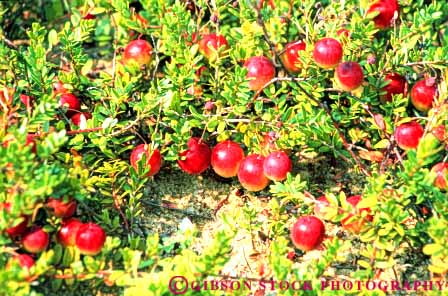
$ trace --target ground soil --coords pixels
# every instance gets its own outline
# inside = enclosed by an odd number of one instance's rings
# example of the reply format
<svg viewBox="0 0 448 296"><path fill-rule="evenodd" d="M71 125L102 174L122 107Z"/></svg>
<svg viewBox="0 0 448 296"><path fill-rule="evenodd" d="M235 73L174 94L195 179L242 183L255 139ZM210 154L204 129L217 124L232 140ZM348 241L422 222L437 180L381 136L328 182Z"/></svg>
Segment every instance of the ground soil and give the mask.
<svg viewBox="0 0 448 296"><path fill-rule="evenodd" d="M249 201L262 209L272 197L267 190L260 193L253 193L242 191L237 179L227 180L215 175L211 169L204 174L199 176L187 175L176 168L162 170L148 186L147 190L149 196L143 201L146 211L144 215L145 228L154 231L158 231L162 237L172 235L178 228L183 219L187 218L197 226L201 233L201 245L193 246L198 252L209 242L216 230L221 228L222 221L216 217L223 214L229 213L242 206ZM357 172L346 168L354 166L342 163L327 157L322 157L318 159L303 159L295 162L293 174L300 174L302 178L308 185L308 191L318 198L324 191L336 193L343 191L348 195L361 194L366 179ZM259 278L260 268L263 268L264 277L269 276L270 272L267 261L268 247L265 240L262 236L240 229L232 244L232 253L221 274L238 277ZM354 236L346 232L336 224L326 224L328 238L336 236L351 240L353 248L346 253L347 261L343 264L334 265L328 269L327 274L336 278L349 279L351 273L355 271L356 266L356 259L361 242ZM412 254L404 254L395 270L398 274L385 271L380 277L386 280L403 279L413 280L429 278L428 272L414 262L423 260L420 255ZM296 264L321 256L322 249L300 254ZM265 218L261 210L258 216L260 222Z"/></svg>

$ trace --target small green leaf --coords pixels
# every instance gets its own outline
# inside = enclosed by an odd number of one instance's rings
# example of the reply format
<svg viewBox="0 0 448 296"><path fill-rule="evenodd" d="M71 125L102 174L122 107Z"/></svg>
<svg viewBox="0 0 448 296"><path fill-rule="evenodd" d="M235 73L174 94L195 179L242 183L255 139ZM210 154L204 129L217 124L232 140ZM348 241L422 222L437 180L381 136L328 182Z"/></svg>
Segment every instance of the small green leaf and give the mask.
<svg viewBox="0 0 448 296"><path fill-rule="evenodd" d="M377 200L376 196L370 196L367 198L363 198L357 205L357 207L358 209L371 208L376 206L378 201Z"/></svg>
<svg viewBox="0 0 448 296"><path fill-rule="evenodd" d="M438 244L428 244L423 247L423 253L427 255L433 255L440 252L444 250L444 247Z"/></svg>
<svg viewBox="0 0 448 296"><path fill-rule="evenodd" d="M359 266L363 267L367 269L371 269L371 267L370 263L364 260L359 260L357 261L358 265L361 265Z"/></svg>

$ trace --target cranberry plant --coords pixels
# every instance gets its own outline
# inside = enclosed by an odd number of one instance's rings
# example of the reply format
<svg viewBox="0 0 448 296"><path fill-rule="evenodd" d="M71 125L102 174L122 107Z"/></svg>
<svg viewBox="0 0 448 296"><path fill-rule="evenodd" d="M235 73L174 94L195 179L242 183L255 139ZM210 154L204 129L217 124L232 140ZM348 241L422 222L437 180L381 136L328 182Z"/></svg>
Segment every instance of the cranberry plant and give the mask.
<svg viewBox="0 0 448 296"><path fill-rule="evenodd" d="M317 287L322 279L338 276L337 265L350 261L350 279L383 279L392 273L397 280L407 279L413 268L409 253L423 261L426 279L446 277L448 256L447 154L448 6L442 1L314 1L262 0L240 1L75 0L48 3L40 7L27 3L0 2L0 204L0 293L6 294L109 293L169 295L169 278L180 275L194 281L218 276L229 259L237 232L242 229L265 239L270 276L278 280L307 280ZM198 227L186 219L177 232L167 237L143 226L150 182L157 182L157 174L177 169L191 175L211 174L210 163L218 176L230 178L252 198L270 197L263 206L249 198L231 215L216 215L223 225L200 251L196 246L202 240ZM335 192L317 180L303 177L304 162L316 163L320 158L346 169L358 182ZM309 220L319 227L312 244L302 240L308 234L290 234L296 223ZM48 234L48 241L23 240L37 228ZM217 154L230 139L235 157ZM303 261L307 252L320 247L319 257ZM328 236L328 229L337 227L344 235ZM77 204L70 214L55 214L65 210L72 203ZM72 230L67 226L69 218L78 220ZM299 291L286 290L280 292L291 296ZM411 267L397 272L397 264Z"/></svg>

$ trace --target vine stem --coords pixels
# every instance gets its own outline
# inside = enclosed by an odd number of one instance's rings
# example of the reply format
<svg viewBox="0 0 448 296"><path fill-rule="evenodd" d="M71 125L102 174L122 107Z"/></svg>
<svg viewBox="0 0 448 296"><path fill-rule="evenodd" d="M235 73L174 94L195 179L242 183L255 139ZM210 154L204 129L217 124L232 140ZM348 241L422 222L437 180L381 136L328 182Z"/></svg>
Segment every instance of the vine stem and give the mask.
<svg viewBox="0 0 448 296"><path fill-rule="evenodd" d="M115 187L115 180L116 180L115 176L113 176L112 183L112 195L114 203L114 205L119 214L122 218L124 223L124 225L127 231L130 232L130 227L127 219L121 208L120 202L119 202L117 194L117 191Z"/></svg>
<svg viewBox="0 0 448 296"><path fill-rule="evenodd" d="M448 65L448 62L443 60L438 60L440 61L428 61L412 62L400 65L401 66L415 66L432 65Z"/></svg>
<svg viewBox="0 0 448 296"><path fill-rule="evenodd" d="M99 131L103 130L103 128L101 127L94 127L96 128L83 129L77 130L67 131L67 135L74 135L82 133L87 133Z"/></svg>

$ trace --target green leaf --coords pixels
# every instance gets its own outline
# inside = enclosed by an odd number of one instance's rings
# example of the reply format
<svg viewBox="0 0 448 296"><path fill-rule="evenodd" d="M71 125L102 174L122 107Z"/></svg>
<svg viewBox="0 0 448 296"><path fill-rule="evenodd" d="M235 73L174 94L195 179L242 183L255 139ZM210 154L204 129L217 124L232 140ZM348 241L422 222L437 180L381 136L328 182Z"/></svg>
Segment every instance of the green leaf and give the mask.
<svg viewBox="0 0 448 296"><path fill-rule="evenodd" d="M438 153L444 149L444 147L436 137L431 133L427 133L420 141L418 146L417 149L417 158L419 163L423 166L429 164L433 162L439 157Z"/></svg>
<svg viewBox="0 0 448 296"><path fill-rule="evenodd" d="M359 209L368 208L372 208L376 206L378 201L376 196L375 195L373 196L369 196L368 198L364 198L357 204L357 208Z"/></svg>
<svg viewBox="0 0 448 296"><path fill-rule="evenodd" d="M438 253L443 251L444 249L444 247L438 244L428 244L423 247L423 253L427 255L436 255Z"/></svg>
<svg viewBox="0 0 448 296"><path fill-rule="evenodd" d="M358 260L357 263L358 265L367 269L371 269L371 267L370 263L364 260Z"/></svg>
<svg viewBox="0 0 448 296"><path fill-rule="evenodd" d="M390 261L376 261L375 263L375 267L381 269L388 269L395 265L395 261L392 259L388 260Z"/></svg>
<svg viewBox="0 0 448 296"><path fill-rule="evenodd" d="M388 139L382 139L373 146L376 149L384 149L388 147L389 143L390 143Z"/></svg>
<svg viewBox="0 0 448 296"><path fill-rule="evenodd" d="M437 274L441 274L445 273L447 269L446 267L431 265L429 265L428 268L429 271Z"/></svg>
<svg viewBox="0 0 448 296"><path fill-rule="evenodd" d="M51 46L55 46L59 41L57 31L53 29L49 31L48 36L48 41Z"/></svg>

